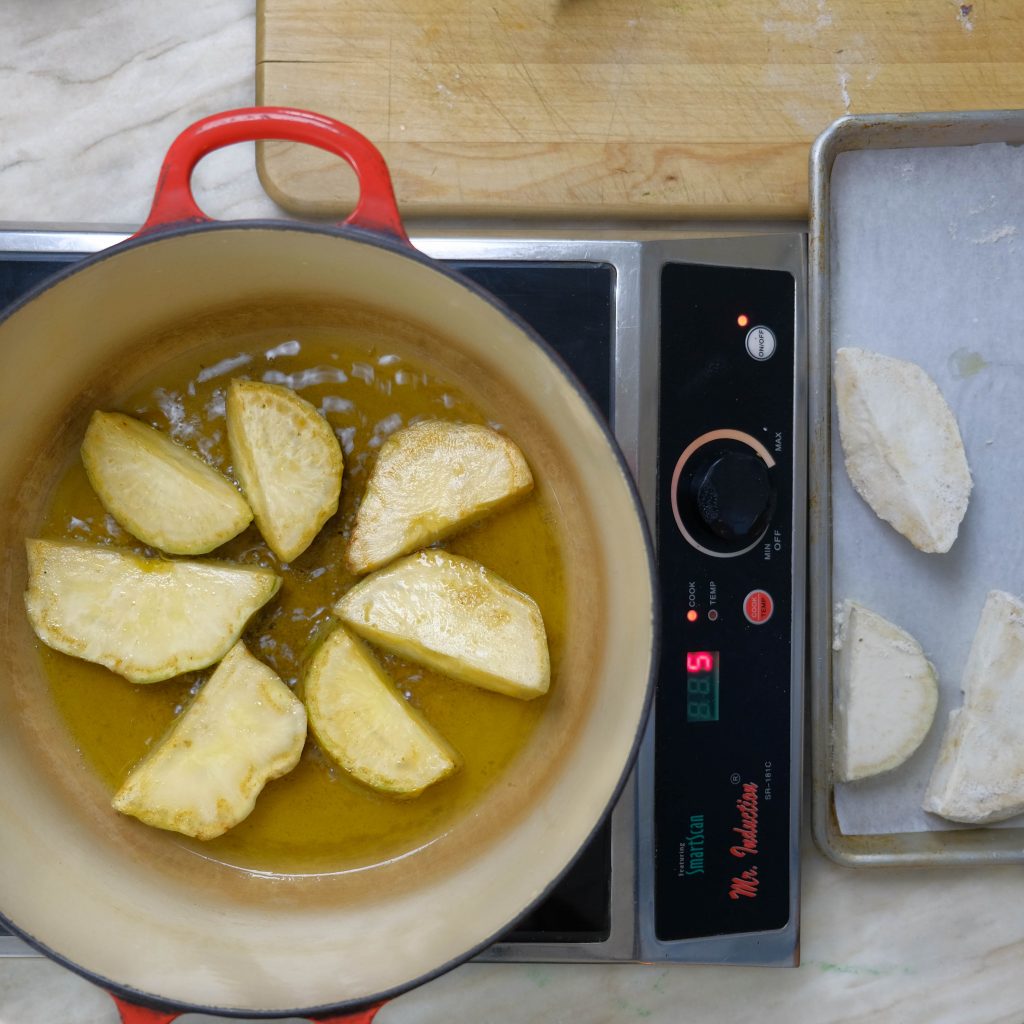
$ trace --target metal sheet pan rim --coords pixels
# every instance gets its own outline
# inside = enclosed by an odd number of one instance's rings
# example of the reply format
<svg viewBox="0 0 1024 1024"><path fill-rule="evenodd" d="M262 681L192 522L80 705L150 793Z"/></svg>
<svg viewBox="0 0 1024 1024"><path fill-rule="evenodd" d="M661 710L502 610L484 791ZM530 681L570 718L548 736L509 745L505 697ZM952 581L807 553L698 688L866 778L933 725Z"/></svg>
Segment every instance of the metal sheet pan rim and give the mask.
<svg viewBox="0 0 1024 1024"><path fill-rule="evenodd" d="M807 684L810 696L811 784L811 821L814 840L823 853L844 866L940 866L1024 863L1024 829L980 829L854 836L841 833L833 803L832 736L832 589L830 256L831 246L831 172L838 154L851 150L964 146L998 142L1024 146L1024 110L975 111L844 116L836 121L815 140L809 158L810 216L808 261L809 343L808 505L809 639Z"/></svg>

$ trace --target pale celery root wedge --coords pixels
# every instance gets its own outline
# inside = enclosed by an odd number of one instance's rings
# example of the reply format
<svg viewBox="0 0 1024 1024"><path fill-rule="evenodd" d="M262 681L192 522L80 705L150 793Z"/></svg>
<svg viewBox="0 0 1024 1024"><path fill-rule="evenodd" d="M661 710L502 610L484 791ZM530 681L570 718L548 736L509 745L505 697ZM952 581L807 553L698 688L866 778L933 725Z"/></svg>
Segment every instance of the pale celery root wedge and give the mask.
<svg viewBox="0 0 1024 1024"><path fill-rule="evenodd" d="M347 772L373 789L411 797L454 772L461 762L457 753L412 705L403 699L368 649L342 626L336 627L317 650L304 677L303 692L310 728L322 749Z"/></svg>
<svg viewBox="0 0 1024 1024"><path fill-rule="evenodd" d="M233 380L229 387L226 404L228 438L235 473L254 512L256 524L271 550L283 561L289 562L305 551L327 520L338 510L344 459L333 429L313 405L286 387L258 382Z"/></svg>
<svg viewBox="0 0 1024 1024"><path fill-rule="evenodd" d="M997 822L1024 812L1024 601L1002 591L989 592L969 652L962 682L963 706L951 712L934 769L923 802L923 809L954 821L973 824Z"/></svg>
<svg viewBox="0 0 1024 1024"><path fill-rule="evenodd" d="M852 781L894 770L916 751L932 726L938 699L938 686L935 672L914 637L866 607L847 600L836 617L839 625L834 646L839 652L834 709L834 749L836 777L841 781Z"/></svg>
<svg viewBox="0 0 1024 1024"><path fill-rule="evenodd" d="M362 580L336 603L333 610L352 630L373 643L464 682L521 699L532 699L545 693L550 685L550 670L546 631L537 603L477 562L438 550L428 550L400 560Z"/></svg>
<svg viewBox="0 0 1024 1024"><path fill-rule="evenodd" d="M398 557L428 545L515 501L533 488L533 478L522 452L512 441L492 429L479 425L427 420L397 431L384 443L368 480L344 558L352 571L361 574L377 569Z"/></svg>
<svg viewBox="0 0 1024 1024"><path fill-rule="evenodd" d="M282 581L270 570L215 561L177 561L144 557L109 546L29 539L26 543L29 579L25 597L29 620L38 637L53 649L105 666L135 683L151 683L214 664L233 646L252 614L275 595Z"/></svg>
<svg viewBox="0 0 1024 1024"><path fill-rule="evenodd" d="M194 555L207 553L234 537L250 523L254 516L245 499L227 479L183 446L147 424L123 414L97 411L92 415L80 450L88 478L106 510L127 530L141 541L172 554Z"/></svg>
<svg viewBox="0 0 1024 1024"><path fill-rule="evenodd" d="M889 523L920 550L933 553L947 552L954 542L967 508L972 480L957 422L935 382L916 364L856 348L840 348L835 355L834 374L839 430L847 471L854 488L880 518Z"/></svg>
<svg viewBox="0 0 1024 1024"><path fill-rule="evenodd" d="M307 721L303 704L270 668L249 654L242 642L236 643L161 741L135 766L112 800L114 808L147 824L205 840L216 838L247 817L266 783L291 771L298 762L306 739Z"/></svg>

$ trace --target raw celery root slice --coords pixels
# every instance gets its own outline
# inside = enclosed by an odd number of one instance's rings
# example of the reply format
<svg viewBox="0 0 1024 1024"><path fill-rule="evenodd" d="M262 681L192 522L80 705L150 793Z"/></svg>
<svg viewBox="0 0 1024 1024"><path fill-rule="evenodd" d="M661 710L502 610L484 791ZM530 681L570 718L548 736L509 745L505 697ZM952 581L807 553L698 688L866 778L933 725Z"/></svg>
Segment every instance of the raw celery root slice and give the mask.
<svg viewBox="0 0 1024 1024"><path fill-rule="evenodd" d="M411 797L454 772L461 762L457 753L412 705L403 699L368 649L342 626L336 627L317 650L304 677L303 692L311 730L324 751L346 771L373 789Z"/></svg>
<svg viewBox="0 0 1024 1024"><path fill-rule="evenodd" d="M335 604L334 611L353 631L375 644L462 681L514 697L530 700L547 692L551 678L546 632L537 603L477 562L436 549L406 557L363 579Z"/></svg>
<svg viewBox="0 0 1024 1024"><path fill-rule="evenodd" d="M939 696L936 674L914 637L866 607L847 600L838 615L839 628L835 646L839 653L834 719L835 770L839 781L853 781L893 770L907 760L921 744L933 722Z"/></svg>
<svg viewBox="0 0 1024 1024"><path fill-rule="evenodd" d="M29 577L25 598L30 622L39 639L54 649L107 667L135 683L151 683L214 664L234 645L251 616L275 595L282 581L270 570L215 561L177 561L145 557L110 546L30 539L26 543Z"/></svg>
<svg viewBox="0 0 1024 1024"><path fill-rule="evenodd" d="M385 441L371 473L355 521L345 557L349 568L358 575L377 569L400 556L429 545L510 504L533 489L533 477L520 449L509 439L486 426L430 420L398 430Z"/></svg>
<svg viewBox="0 0 1024 1024"><path fill-rule="evenodd" d="M855 489L879 517L890 524L920 550L935 553L947 552L954 542L967 509L972 480L956 419L934 381L916 364L856 348L841 348L835 354L834 377L840 435L847 473Z"/></svg>
<svg viewBox="0 0 1024 1024"><path fill-rule="evenodd" d="M96 411L92 416L82 444L81 454L88 478L104 507L129 532L147 544L172 554L195 555L207 553L239 534L254 517L245 499L227 479L182 445L147 424L124 414Z"/></svg>
<svg viewBox="0 0 1024 1024"><path fill-rule="evenodd" d="M964 703L951 712L935 766L923 802L923 809L959 823L984 824L1004 820L1024 811L1024 601L1002 591L989 592L969 652L962 683Z"/></svg>
<svg viewBox="0 0 1024 1024"><path fill-rule="evenodd" d="M115 809L152 826L207 840L223 834L250 814L266 783L291 771L298 763L306 737L307 723L303 704L271 669L248 653L243 643L236 643L161 741L135 766L112 800Z"/></svg>
<svg viewBox="0 0 1024 1024"><path fill-rule="evenodd" d="M310 403L286 387L258 382L233 380L229 386L226 404L227 432L235 473L254 512L256 524L271 550L283 561L290 562L304 552L326 522L338 509L343 469L343 454L332 428Z"/></svg>

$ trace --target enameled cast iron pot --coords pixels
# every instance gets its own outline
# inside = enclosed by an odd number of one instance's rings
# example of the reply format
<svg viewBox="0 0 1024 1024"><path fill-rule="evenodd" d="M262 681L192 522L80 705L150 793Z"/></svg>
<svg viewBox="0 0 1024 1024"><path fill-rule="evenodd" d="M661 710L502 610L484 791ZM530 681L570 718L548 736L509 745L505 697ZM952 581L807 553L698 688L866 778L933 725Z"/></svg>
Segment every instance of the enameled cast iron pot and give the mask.
<svg viewBox="0 0 1024 1024"><path fill-rule="evenodd" d="M485 292L411 248L401 225L386 167L376 148L354 130L319 115L277 107L220 114L193 125L174 142L164 163L150 219L135 237L76 265L6 312L0 326L0 493L4 494L0 659L0 912L27 941L129 1001L152 1007L246 1016L326 1015L357 1011L368 1020L376 1003L460 963L495 939L551 887L606 814L630 767L647 712L656 633L655 583L649 535L630 477L611 435L575 380L541 340ZM461 387L523 447L538 482L558 508L570 586L566 654L541 722L516 764L448 832L415 855L368 870L326 875L258 876L204 860L161 833L113 813L105 787L83 766L51 702L22 600L27 578L22 541L35 534L58 472L76 457L88 417L95 408L114 408L136 381L186 352L202 363L204 338L174 328L207 310L279 303L338 312L357 305L406 338L412 354ZM286 222L212 223L190 195L191 170L203 155L229 143L270 138L311 143L347 159L360 180L361 198L345 225L325 227Z"/></svg>

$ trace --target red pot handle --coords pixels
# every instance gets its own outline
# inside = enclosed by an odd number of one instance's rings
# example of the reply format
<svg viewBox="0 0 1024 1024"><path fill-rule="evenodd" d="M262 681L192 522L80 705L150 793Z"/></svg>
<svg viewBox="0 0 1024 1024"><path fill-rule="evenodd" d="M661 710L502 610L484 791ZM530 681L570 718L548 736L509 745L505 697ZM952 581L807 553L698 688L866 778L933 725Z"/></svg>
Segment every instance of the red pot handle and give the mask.
<svg viewBox="0 0 1024 1024"><path fill-rule="evenodd" d="M179 1012L155 1010L130 1003L116 995L111 994L116 1005L122 1024L170 1024L183 1014ZM382 1000L360 1010L348 1014L311 1018L307 1018L316 1024L372 1024L377 1013L387 1000Z"/></svg>
<svg viewBox="0 0 1024 1024"><path fill-rule="evenodd" d="M387 165L377 148L363 135L349 126L315 112L281 107L254 107L228 111L202 119L184 130L172 143L163 162L149 216L136 235L140 235L181 222L195 223L212 221L196 204L190 186L192 173L200 160L212 151L235 143L270 139L307 143L346 159L358 178L360 194L355 208L344 224L392 236L410 245L399 214Z"/></svg>

